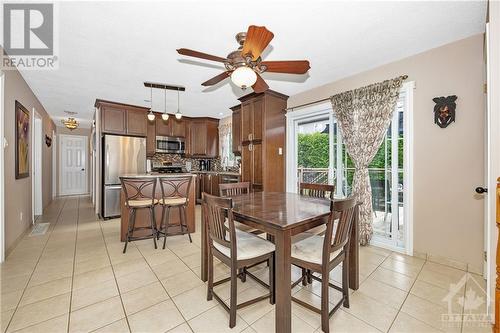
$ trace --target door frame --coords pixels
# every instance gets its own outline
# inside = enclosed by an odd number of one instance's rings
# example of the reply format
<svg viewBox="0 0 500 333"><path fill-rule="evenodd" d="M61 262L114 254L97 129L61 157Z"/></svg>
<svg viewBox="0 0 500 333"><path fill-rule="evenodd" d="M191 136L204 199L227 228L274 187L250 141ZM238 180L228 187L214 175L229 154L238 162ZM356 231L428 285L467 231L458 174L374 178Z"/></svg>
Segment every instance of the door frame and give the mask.
<svg viewBox="0 0 500 333"><path fill-rule="evenodd" d="M5 248L5 222L4 183L4 162L5 150L7 143L5 138L4 127L4 114L5 116L4 107L4 98L5 76L4 72L0 70L0 138L1 142L0 153L0 263L4 262L6 249Z"/></svg>
<svg viewBox="0 0 500 333"><path fill-rule="evenodd" d="M57 141L58 143L56 131L54 129L52 132L52 199L55 199L57 195L57 165L58 150Z"/></svg>
<svg viewBox="0 0 500 333"><path fill-rule="evenodd" d="M89 147L88 142L88 136L79 135L61 134L59 136L59 155L58 153L59 158L58 169L59 187L58 192L59 196L81 195L88 194L88 151ZM62 149L62 145L64 141L64 138L68 138L66 137L72 138L76 137L83 138L85 145L85 190L81 193L63 193L62 188Z"/></svg>
<svg viewBox="0 0 500 333"><path fill-rule="evenodd" d="M43 197L42 180L43 166L42 162L43 148L42 136L43 138L43 120L41 116L34 107L32 109L33 119L31 131L32 134L31 143L32 171L31 173L32 187L32 224L36 223L35 222L35 216L42 214L43 210ZM37 137L36 132L36 127L40 125L40 137ZM36 150L37 145L35 141L39 140L39 151ZM40 182L39 191L37 191L37 182ZM36 208L40 208L37 212Z"/></svg>

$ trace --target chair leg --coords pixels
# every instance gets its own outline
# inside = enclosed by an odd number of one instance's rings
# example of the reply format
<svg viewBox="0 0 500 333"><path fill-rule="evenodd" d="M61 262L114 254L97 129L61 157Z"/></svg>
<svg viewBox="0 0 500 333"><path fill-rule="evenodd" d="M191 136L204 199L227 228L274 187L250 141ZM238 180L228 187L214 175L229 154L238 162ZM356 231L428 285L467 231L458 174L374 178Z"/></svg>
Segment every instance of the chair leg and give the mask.
<svg viewBox="0 0 500 333"><path fill-rule="evenodd" d="M312 284L312 272L311 270L307 270L307 282L308 284Z"/></svg>
<svg viewBox="0 0 500 333"><path fill-rule="evenodd" d="M164 227L165 211L165 206L162 206L162 217L161 217L159 229L157 235L157 240L159 240L160 236L160 232L162 231Z"/></svg>
<svg viewBox="0 0 500 333"><path fill-rule="evenodd" d="M208 269L207 294L207 301L209 301L213 299L213 268L214 270L213 263L213 256L212 251L209 244L208 253Z"/></svg>
<svg viewBox="0 0 500 333"><path fill-rule="evenodd" d="M343 305L344 307L349 308L350 304L349 303L349 275L348 277L349 271L349 260L348 255L346 252L346 256L343 262L342 269L342 281L343 299L344 297Z"/></svg>
<svg viewBox="0 0 500 333"><path fill-rule="evenodd" d="M231 328L235 327L236 323L237 300L237 273L236 264L234 261L231 266L231 270L230 301L230 318L229 327Z"/></svg>
<svg viewBox="0 0 500 333"><path fill-rule="evenodd" d="M302 284L303 286L307 286L308 280L308 271L304 268L302 268Z"/></svg>
<svg viewBox="0 0 500 333"><path fill-rule="evenodd" d="M242 268L238 270L238 275L240 279L243 283L246 282L246 273L245 268Z"/></svg>
<svg viewBox="0 0 500 333"><path fill-rule="evenodd" d="M135 223L134 224L135 218L135 209L130 209L128 228L125 243L123 253L126 253L127 246L130 238L133 231L132 231L134 227Z"/></svg>
<svg viewBox="0 0 500 333"><path fill-rule="evenodd" d="M181 206L180 213L182 215L182 219L181 220L185 229L187 230L188 235L190 243L192 243L192 239L187 225L186 206L182 205L184 206ZM182 225L181 228L182 229L183 229Z"/></svg>
<svg viewBox="0 0 500 333"><path fill-rule="evenodd" d="M156 234L155 229L156 231L156 228L155 223L156 225L154 210L154 206L150 208L150 217L152 232L153 240L154 244L154 248L157 249Z"/></svg>
<svg viewBox="0 0 500 333"><path fill-rule="evenodd" d="M165 249L166 245L166 241L168 230L170 215L170 207L168 206L166 206L166 211L164 225L164 236L163 249Z"/></svg>
<svg viewBox="0 0 500 333"><path fill-rule="evenodd" d="M325 268L322 273L321 292L321 315L322 331L326 333L329 333L329 279L328 277L329 275Z"/></svg>
<svg viewBox="0 0 500 333"><path fill-rule="evenodd" d="M270 296L270 304L274 305L275 303L275 276L274 272L275 260L274 254L273 254L268 261L269 269L269 276Z"/></svg>

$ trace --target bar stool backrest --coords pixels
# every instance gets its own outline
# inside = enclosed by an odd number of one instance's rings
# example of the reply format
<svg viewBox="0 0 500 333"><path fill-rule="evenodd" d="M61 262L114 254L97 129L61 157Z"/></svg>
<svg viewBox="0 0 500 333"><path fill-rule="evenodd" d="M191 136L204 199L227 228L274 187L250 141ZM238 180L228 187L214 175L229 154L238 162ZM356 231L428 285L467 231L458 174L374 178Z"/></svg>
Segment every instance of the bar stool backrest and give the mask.
<svg viewBox="0 0 500 333"><path fill-rule="evenodd" d="M155 205L154 204L156 185L157 181L156 178L144 178L124 177L120 177L121 182L125 195L125 202L128 207L131 200L144 200L148 199L151 200L151 205Z"/></svg>
<svg viewBox="0 0 500 333"><path fill-rule="evenodd" d="M334 252L345 247L349 241L349 237L355 215L355 212L357 208L357 202L354 196L349 198L332 201L330 214L324 239L322 259L324 265L327 265L330 261L330 253ZM335 223L336 225L336 229L334 234ZM338 218L337 223L335 220Z"/></svg>
<svg viewBox="0 0 500 333"><path fill-rule="evenodd" d="M223 246L231 249L231 258L236 258L236 244L234 240L236 239L235 229L232 208L233 204L231 198L223 198L210 195L204 192L202 195L202 202L205 221L208 232L210 245L214 242L218 243ZM227 216L227 224L225 224Z"/></svg>
<svg viewBox="0 0 500 333"><path fill-rule="evenodd" d="M335 192L335 185L321 184L304 183L300 183L300 194L306 196L318 198L324 198L332 200Z"/></svg>
<svg viewBox="0 0 500 333"><path fill-rule="evenodd" d="M225 183L219 184L219 188L220 194L223 197L230 197L245 194L249 194L250 190L250 183L248 182L240 182L236 183Z"/></svg>
<svg viewBox="0 0 500 333"><path fill-rule="evenodd" d="M192 176L170 176L168 177L159 177L160 186L162 194L162 198L185 198L187 204L188 200L192 181Z"/></svg>

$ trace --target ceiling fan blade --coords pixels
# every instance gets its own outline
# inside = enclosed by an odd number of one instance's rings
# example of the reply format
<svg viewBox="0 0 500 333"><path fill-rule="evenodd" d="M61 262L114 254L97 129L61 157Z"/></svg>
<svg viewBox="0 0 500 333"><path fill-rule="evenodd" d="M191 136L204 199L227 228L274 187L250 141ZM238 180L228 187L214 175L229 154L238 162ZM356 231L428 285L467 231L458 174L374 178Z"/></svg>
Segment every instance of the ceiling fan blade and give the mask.
<svg viewBox="0 0 500 333"><path fill-rule="evenodd" d="M230 76L231 72L230 71L226 71L222 73L202 83L203 86L211 86L216 84L220 82Z"/></svg>
<svg viewBox="0 0 500 333"><path fill-rule="evenodd" d="M264 92L269 89L269 87L265 81L263 79L258 73L256 73L257 77L257 81L255 83L252 87L255 93L260 93Z"/></svg>
<svg viewBox="0 0 500 333"><path fill-rule="evenodd" d="M253 60L256 60L260 56L262 52L268 45L275 35L263 26L262 27L251 25L253 26L249 26L246 37L241 53L244 56L248 54L251 54Z"/></svg>
<svg viewBox="0 0 500 333"><path fill-rule="evenodd" d="M220 57L204 53L189 49L181 48L176 50L179 54L209 60L220 62L227 62L227 59L225 58Z"/></svg>
<svg viewBox="0 0 500 333"><path fill-rule="evenodd" d="M310 68L309 61L305 60L293 60L289 61L264 61L260 64L267 66L266 72L284 73L297 74L303 74L307 72Z"/></svg>

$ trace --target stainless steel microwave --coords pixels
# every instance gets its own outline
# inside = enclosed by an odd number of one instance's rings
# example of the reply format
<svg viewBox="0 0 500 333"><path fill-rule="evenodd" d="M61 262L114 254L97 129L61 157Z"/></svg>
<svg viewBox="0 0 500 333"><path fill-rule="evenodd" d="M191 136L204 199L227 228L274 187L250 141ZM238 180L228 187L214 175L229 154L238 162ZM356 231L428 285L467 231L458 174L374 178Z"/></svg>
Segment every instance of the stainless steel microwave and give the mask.
<svg viewBox="0 0 500 333"><path fill-rule="evenodd" d="M185 154L185 143L184 138L180 137L172 137L160 136L156 136L156 147L155 152L159 153Z"/></svg>

